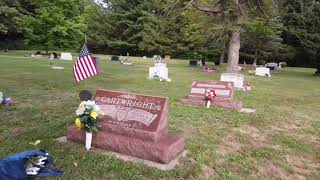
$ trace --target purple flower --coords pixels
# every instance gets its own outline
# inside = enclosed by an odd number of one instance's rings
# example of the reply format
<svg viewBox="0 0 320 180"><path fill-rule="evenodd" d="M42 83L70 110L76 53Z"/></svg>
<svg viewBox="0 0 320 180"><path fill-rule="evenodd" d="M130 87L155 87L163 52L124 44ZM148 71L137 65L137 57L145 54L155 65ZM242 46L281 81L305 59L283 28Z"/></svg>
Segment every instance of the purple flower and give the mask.
<svg viewBox="0 0 320 180"><path fill-rule="evenodd" d="M13 100L9 97L10 98L5 98L2 103L5 105L3 106L9 106L13 104Z"/></svg>

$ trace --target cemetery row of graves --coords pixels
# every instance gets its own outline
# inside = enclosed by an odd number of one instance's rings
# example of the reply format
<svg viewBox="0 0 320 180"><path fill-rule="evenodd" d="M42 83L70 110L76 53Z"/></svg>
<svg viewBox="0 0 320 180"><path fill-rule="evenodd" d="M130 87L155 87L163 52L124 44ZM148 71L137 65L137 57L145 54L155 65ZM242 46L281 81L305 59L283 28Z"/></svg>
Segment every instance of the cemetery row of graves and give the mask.
<svg viewBox="0 0 320 180"><path fill-rule="evenodd" d="M54 162L55 173L63 179L83 178L96 179L232 179L246 178L315 179L320 177L319 171L320 145L319 112L319 78L311 75L314 70L305 68L283 68L281 64L269 63L262 67L253 67L249 65L239 65L239 74L225 73L225 64L217 66L210 62L192 62L155 56L151 57L121 57L101 55L94 55L92 62L98 70L97 75L78 82L74 80L92 72L86 71L84 75L74 75L75 70L74 61L57 60L53 54L48 58L35 55L24 57L25 52L16 51L0 55L0 66L4 68L0 72L0 88L4 101L10 99L5 106L0 106L1 118L0 135L0 158L16 153L34 149L42 149L49 152ZM60 58L75 60L70 53L62 53ZM34 169L28 168L27 173L32 174Z"/></svg>

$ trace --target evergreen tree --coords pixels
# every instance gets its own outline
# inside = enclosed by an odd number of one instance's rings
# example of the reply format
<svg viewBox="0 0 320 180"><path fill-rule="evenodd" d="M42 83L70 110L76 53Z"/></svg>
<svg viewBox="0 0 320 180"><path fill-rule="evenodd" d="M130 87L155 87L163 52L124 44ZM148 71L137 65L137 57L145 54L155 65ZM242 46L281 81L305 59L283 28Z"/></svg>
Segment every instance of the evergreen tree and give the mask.
<svg viewBox="0 0 320 180"><path fill-rule="evenodd" d="M280 48L282 40L280 37L281 33L282 27L280 23L277 19L269 20L262 18L257 17L245 23L244 23L243 27L242 40L243 49L247 49L247 52L253 54L253 60L254 58L253 64L256 65L259 57L265 55L269 56L268 55L276 49Z"/></svg>
<svg viewBox="0 0 320 180"><path fill-rule="evenodd" d="M296 66L305 66L310 67L315 65L317 49L319 49L320 45L320 2L315 0L285 0L281 2L282 17L282 21L284 25L284 30L283 35L284 43L294 47L296 52L296 56L289 61L289 65Z"/></svg>

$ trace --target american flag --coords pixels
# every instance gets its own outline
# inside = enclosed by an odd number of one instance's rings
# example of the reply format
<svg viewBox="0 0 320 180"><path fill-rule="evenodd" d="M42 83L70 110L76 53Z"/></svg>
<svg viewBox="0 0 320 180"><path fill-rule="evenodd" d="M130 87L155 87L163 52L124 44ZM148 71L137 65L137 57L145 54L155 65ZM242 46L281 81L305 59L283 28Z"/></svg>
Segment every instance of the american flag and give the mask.
<svg viewBox="0 0 320 180"><path fill-rule="evenodd" d="M78 82L84 79L94 76L98 74L98 71L92 56L87 47L85 43L81 48L79 56L75 64L74 65L73 69L75 80Z"/></svg>

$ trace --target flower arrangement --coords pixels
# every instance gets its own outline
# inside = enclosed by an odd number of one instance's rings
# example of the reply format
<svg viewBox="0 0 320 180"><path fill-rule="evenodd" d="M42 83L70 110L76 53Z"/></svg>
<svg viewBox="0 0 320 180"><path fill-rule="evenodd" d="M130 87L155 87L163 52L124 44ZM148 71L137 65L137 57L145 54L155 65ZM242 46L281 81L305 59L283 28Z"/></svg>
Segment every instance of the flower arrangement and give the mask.
<svg viewBox="0 0 320 180"><path fill-rule="evenodd" d="M103 115L103 114L98 105L96 105L95 101L91 101L92 95L89 91L85 90L81 91L79 96L82 101L76 111L76 115L78 116L75 121L75 124L77 128L82 129L86 132L86 140L85 144L86 150L90 150L92 142L92 133L94 132L98 132L97 122L97 118L99 115Z"/></svg>
<svg viewBox="0 0 320 180"><path fill-rule="evenodd" d="M209 89L207 92L206 96L207 104L207 108L210 108L211 102L213 102L216 96L216 94L214 90L213 89Z"/></svg>
<svg viewBox="0 0 320 180"><path fill-rule="evenodd" d="M11 106L13 103L13 101L11 97L5 97L7 98L4 97L2 92L0 92L0 104L3 104L5 106Z"/></svg>
<svg viewBox="0 0 320 180"><path fill-rule="evenodd" d="M100 110L99 106L94 103L96 102L89 100L85 101L82 101L79 106L77 110L76 109L76 114L78 117L75 121L76 126L80 129L84 129L86 133L86 139L85 146L87 150L90 150L92 142L92 133L94 132L98 132L97 121L98 114L99 115L103 115L103 114Z"/></svg>
<svg viewBox="0 0 320 180"><path fill-rule="evenodd" d="M153 78L153 80L158 80L162 82L162 81L171 82L171 79L169 79L171 78L165 79L161 77L160 78L160 73L159 72L155 72Z"/></svg>
<svg viewBox="0 0 320 180"><path fill-rule="evenodd" d="M94 132L98 132L97 123L97 118L99 115L103 115L103 114L98 105L95 104L95 101L88 100L86 101L82 101L79 106L77 110L76 109L76 114L78 117L75 121L76 126L80 129L84 129L86 132L90 132L90 133Z"/></svg>
<svg viewBox="0 0 320 180"><path fill-rule="evenodd" d="M209 67L211 66L204 65L203 67L202 65L202 70L203 72L207 72L210 73L215 71L215 68L213 67Z"/></svg>
<svg viewBox="0 0 320 180"><path fill-rule="evenodd" d="M251 90L251 86L249 82L246 82L244 85L245 92L246 91L250 91Z"/></svg>

